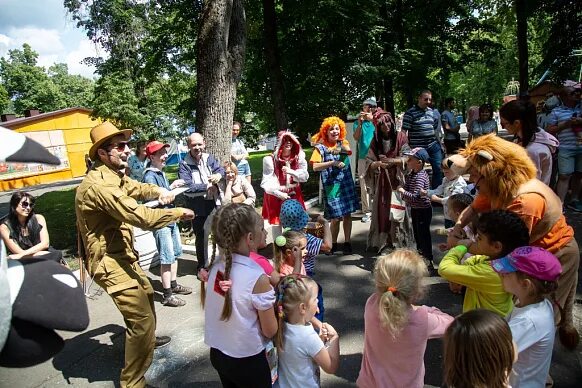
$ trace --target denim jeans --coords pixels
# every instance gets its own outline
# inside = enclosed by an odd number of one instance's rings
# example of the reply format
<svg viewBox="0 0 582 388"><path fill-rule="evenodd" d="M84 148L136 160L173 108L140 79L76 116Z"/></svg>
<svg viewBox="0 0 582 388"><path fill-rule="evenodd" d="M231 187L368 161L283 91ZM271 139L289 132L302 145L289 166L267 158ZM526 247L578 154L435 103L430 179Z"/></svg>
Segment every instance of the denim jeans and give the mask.
<svg viewBox="0 0 582 388"><path fill-rule="evenodd" d="M437 140L429 145L426 149L429 155L429 161L431 165L432 169L432 177L431 188L434 189L438 187L442 183L443 175L441 165L443 158L443 152L440 144Z"/></svg>
<svg viewBox="0 0 582 388"><path fill-rule="evenodd" d="M159 254L161 264L173 264L178 257L182 255L182 246L180 240L179 228L177 224L173 224L173 225L162 228L153 232L156 240L156 243Z"/></svg>

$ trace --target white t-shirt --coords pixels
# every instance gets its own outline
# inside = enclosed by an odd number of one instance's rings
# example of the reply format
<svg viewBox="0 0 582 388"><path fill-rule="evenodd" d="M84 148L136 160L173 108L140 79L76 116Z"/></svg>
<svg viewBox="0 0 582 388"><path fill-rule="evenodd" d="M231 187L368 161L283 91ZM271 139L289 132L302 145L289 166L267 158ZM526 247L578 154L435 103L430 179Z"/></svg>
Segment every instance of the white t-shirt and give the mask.
<svg viewBox="0 0 582 388"><path fill-rule="evenodd" d="M278 385L281 388L296 388L320 387L319 367L315 362L313 358L324 348L324 344L310 323L303 325L293 325L285 322L284 343L284 350L278 350L279 358L278 374L279 372Z"/></svg>
<svg viewBox="0 0 582 388"><path fill-rule="evenodd" d="M513 366L513 372L509 381L513 388L522 388L545 387L546 379L549 372L555 334L554 314L551 302L545 299L541 302L523 307L515 307L507 318L512 334L518 349L518 360Z"/></svg>

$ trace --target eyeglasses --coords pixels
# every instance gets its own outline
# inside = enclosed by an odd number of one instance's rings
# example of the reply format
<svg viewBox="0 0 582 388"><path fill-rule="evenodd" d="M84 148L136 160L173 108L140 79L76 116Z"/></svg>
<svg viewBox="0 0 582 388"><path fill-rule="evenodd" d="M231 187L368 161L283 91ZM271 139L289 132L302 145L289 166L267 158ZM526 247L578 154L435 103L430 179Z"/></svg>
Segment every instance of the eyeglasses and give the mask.
<svg viewBox="0 0 582 388"><path fill-rule="evenodd" d="M108 145L107 148L109 148L113 149L113 148L117 149L117 151L121 152L125 151L126 147L128 147L129 142L120 142L116 143L113 143Z"/></svg>
<svg viewBox="0 0 582 388"><path fill-rule="evenodd" d="M24 209L29 208L31 209L35 206L34 205L27 201L24 201L20 203L20 206Z"/></svg>

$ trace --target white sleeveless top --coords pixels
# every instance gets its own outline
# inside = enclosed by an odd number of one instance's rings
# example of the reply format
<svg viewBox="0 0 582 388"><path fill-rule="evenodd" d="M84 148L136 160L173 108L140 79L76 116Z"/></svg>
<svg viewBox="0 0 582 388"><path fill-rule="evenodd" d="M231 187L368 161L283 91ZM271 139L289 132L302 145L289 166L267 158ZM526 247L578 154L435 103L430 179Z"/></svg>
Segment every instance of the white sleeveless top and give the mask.
<svg viewBox="0 0 582 388"><path fill-rule="evenodd" d="M228 321L220 320L225 298L218 286L217 273L224 273L225 265L224 259L217 262L211 268L207 285L205 304L205 343L209 346L217 349L229 356L236 358L241 358L255 355L264 350L268 340L262 336L259 322L258 311L264 311L274 306L275 294L273 289L261 294L252 294L253 289L260 276L264 274L263 269L250 258L233 253L233 261L230 276L232 283L231 293L232 299L232 313Z"/></svg>

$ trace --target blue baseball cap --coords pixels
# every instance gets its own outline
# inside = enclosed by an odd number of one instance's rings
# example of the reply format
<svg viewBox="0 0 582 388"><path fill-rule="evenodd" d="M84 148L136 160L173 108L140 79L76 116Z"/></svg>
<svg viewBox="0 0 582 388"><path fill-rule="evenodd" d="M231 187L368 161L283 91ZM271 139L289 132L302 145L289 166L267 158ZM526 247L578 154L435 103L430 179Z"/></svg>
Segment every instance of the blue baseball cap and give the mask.
<svg viewBox="0 0 582 388"><path fill-rule="evenodd" d="M426 163L429 159L429 155L425 148L417 147L409 151L404 152L404 155L411 156L416 158Z"/></svg>
<svg viewBox="0 0 582 388"><path fill-rule="evenodd" d="M294 199L288 199L283 202L281 206L280 215L280 221L281 227L285 228L289 228L295 231L302 231L307 225L309 217L302 204L298 200Z"/></svg>

